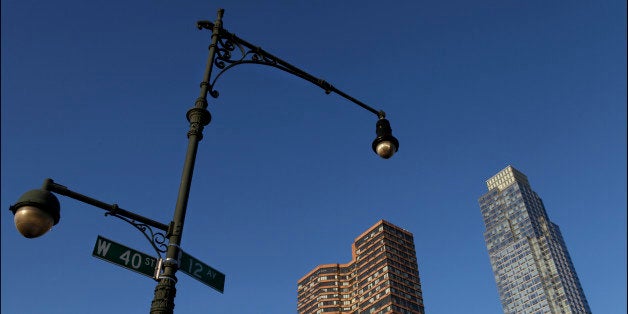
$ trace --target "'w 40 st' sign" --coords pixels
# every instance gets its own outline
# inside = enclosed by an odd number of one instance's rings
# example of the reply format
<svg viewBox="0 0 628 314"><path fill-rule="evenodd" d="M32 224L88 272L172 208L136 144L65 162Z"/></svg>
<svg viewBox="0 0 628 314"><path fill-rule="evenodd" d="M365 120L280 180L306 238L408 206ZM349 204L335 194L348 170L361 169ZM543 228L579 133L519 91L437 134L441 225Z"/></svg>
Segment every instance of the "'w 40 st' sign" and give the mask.
<svg viewBox="0 0 628 314"><path fill-rule="evenodd" d="M98 236L92 255L96 257L147 276L152 278L156 278L157 259L144 253L135 250L101 236Z"/></svg>

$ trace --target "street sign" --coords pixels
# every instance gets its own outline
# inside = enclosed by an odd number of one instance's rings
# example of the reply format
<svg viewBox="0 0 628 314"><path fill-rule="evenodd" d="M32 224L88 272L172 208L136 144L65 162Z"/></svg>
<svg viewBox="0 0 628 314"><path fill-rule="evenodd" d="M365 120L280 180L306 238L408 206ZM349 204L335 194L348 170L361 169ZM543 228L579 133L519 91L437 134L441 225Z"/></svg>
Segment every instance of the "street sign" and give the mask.
<svg viewBox="0 0 628 314"><path fill-rule="evenodd" d="M147 276L151 278L155 277L155 271L157 264L157 259L144 253L135 250L105 238L99 235L96 242L92 255L98 258Z"/></svg>
<svg viewBox="0 0 628 314"><path fill-rule="evenodd" d="M214 289L223 294L224 292L225 275L222 273L193 257L181 250L181 253L179 270L187 274Z"/></svg>

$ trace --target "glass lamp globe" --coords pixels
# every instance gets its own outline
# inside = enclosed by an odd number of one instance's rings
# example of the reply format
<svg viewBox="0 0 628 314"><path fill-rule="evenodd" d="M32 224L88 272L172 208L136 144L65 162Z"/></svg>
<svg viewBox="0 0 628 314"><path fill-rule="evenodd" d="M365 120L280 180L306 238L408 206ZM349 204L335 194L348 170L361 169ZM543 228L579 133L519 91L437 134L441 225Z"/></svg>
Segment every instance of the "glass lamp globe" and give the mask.
<svg viewBox="0 0 628 314"><path fill-rule="evenodd" d="M25 238L35 238L41 236L51 229L54 224L54 218L48 213L34 206L30 206L23 206L17 209L14 215L14 222L17 229Z"/></svg>
<svg viewBox="0 0 628 314"><path fill-rule="evenodd" d="M58 199L50 191L42 189L31 190L23 194L14 205L10 206L10 210L14 215L14 222L17 229L21 234L27 238L33 238L38 237L44 234L60 221L60 205Z"/></svg>
<svg viewBox="0 0 628 314"><path fill-rule="evenodd" d="M390 124L388 120L384 118L380 118L376 124L376 132L377 136L372 144L372 148L375 153L384 159L388 159L394 155L397 151L399 147L399 142L392 134L392 130Z"/></svg>
<svg viewBox="0 0 628 314"><path fill-rule="evenodd" d="M385 159L388 159L394 155L397 150L396 146L390 141L382 141L376 145L376 149L375 150L377 154L381 157Z"/></svg>

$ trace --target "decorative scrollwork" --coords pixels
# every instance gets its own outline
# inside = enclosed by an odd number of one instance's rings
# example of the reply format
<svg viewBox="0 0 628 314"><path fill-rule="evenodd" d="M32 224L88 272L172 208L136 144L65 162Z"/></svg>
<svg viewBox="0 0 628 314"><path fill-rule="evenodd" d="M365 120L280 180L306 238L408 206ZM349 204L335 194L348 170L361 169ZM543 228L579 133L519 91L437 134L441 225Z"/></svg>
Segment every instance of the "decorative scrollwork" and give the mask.
<svg viewBox="0 0 628 314"><path fill-rule="evenodd" d="M205 78L209 82L207 91L212 97L217 98L220 94L214 88L217 80L224 73L235 66L242 64L257 64L271 66L301 78L323 89L326 94L335 93L369 111L377 115L381 118L382 113L339 90L327 82L310 74L267 52L257 46L253 45L222 28L222 18L223 10L219 10L219 14L215 24L208 21L201 21L197 22L198 29L205 29L212 30L212 45L210 45L210 51L214 54L210 56L210 60L213 60L209 66L209 72ZM214 67L219 71L212 80L211 77L211 71ZM233 56L236 49L239 51L239 58ZM202 84L208 83L204 81Z"/></svg>
<svg viewBox="0 0 628 314"><path fill-rule="evenodd" d="M217 42L214 61L213 65L220 70L213 79L209 85L209 94L216 99L220 93L214 89L217 80L226 71L238 65L245 64L257 64L271 66L301 77L300 73L279 63L275 57L267 53L259 47L254 47L230 33L223 31ZM239 57L239 58L233 56L235 51Z"/></svg>
<svg viewBox="0 0 628 314"><path fill-rule="evenodd" d="M146 224L136 222L136 221L120 215L112 211L108 211L104 216L112 216L120 219L130 224L140 231L145 237L149 242L154 249L159 258L163 258L162 257L161 253L165 253L167 250L166 240L166 235L161 232L155 232L152 227Z"/></svg>

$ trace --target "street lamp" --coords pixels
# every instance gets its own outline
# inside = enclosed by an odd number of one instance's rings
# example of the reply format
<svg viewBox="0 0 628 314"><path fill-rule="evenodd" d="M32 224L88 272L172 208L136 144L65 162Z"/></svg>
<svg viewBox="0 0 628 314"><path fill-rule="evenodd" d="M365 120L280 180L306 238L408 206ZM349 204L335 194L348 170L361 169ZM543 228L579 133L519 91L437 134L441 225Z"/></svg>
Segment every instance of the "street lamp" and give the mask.
<svg viewBox="0 0 628 314"><path fill-rule="evenodd" d="M143 233L158 254L165 253L166 257L156 275L157 285L154 292L150 313L157 314L173 313L177 279L175 275L179 267L180 247L183 228L198 145L203 136L203 128L212 120L208 110L207 95L217 98L220 94L214 88L217 79L226 71L237 65L246 64L257 64L270 66L284 71L306 80L323 89L326 94L335 93L361 107L377 115L376 130L376 137L372 144L373 151L384 159L390 158L398 151L399 142L392 134L392 130L383 110L378 111L347 94L322 79L317 78L258 47L253 45L222 28L222 17L225 10L219 9L216 22L202 21L197 22L198 29L208 29L212 31L209 55L199 95L193 108L185 114L191 126L187 134L188 144L173 220L167 225L123 209L115 204L108 204L73 191L49 179L45 179L42 189L27 191L9 208L13 213L16 227L21 234L28 238L33 238L43 235L60 221L60 204L53 192L98 207L107 211L106 215L117 217L131 224ZM215 67L219 71L212 80L212 71ZM234 58L233 53L239 51L240 58Z"/></svg>
<svg viewBox="0 0 628 314"><path fill-rule="evenodd" d="M16 204L9 208L14 214L14 223L19 232L26 238L33 238L41 236L59 222L60 216L60 205L58 199L50 192L46 190L31 190L21 196Z"/></svg>

